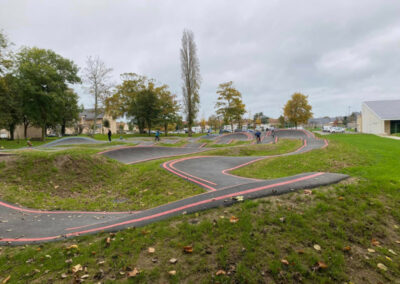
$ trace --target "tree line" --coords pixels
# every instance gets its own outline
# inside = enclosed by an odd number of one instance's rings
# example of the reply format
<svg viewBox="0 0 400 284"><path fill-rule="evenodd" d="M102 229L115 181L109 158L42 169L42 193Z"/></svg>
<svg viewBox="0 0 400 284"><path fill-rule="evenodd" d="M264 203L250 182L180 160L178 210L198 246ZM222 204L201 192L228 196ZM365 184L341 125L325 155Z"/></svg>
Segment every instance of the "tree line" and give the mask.
<svg viewBox="0 0 400 284"><path fill-rule="evenodd" d="M106 112L115 118L120 117L127 117L134 124L138 126L140 133L149 132L155 128L163 128L166 134L171 125L182 125L184 118L179 114L184 113L189 135L191 137L192 128L199 110L201 77L199 60L197 56L197 49L193 33L188 30L184 30L181 42L180 54L182 87L182 105L178 101L177 96L170 91L168 85L159 83L153 79L133 73L125 73L121 75L121 83L114 85L111 81L111 75L112 69L107 67L98 57L88 57L81 76L78 66L71 60L65 58L51 50L34 47L24 47L15 52L11 49L11 45L4 34L0 31L0 127L9 130L12 140L17 125L23 125L25 138L27 138L27 130L30 125L42 128L42 139L44 139L48 128L55 128L60 125L63 136L67 127L72 126L79 120L79 114L84 108L78 106L78 96L71 87L75 84L85 83L86 89L94 97L94 115L93 132L95 133L96 123L100 108L105 108ZM230 125L232 129L235 122L242 128L243 116L246 112L241 92L236 89L233 82L229 81L219 85L216 90L217 98L215 105L215 114L208 119L208 124L215 129L220 128L224 125ZM290 121L296 124L305 122L312 115L311 108L308 104L307 97L301 94L294 94L292 98L286 105L284 109L284 115L280 119L284 121ZM267 123L269 118L262 113L255 114L253 119L255 124ZM200 125L205 128L206 121L202 118Z"/></svg>

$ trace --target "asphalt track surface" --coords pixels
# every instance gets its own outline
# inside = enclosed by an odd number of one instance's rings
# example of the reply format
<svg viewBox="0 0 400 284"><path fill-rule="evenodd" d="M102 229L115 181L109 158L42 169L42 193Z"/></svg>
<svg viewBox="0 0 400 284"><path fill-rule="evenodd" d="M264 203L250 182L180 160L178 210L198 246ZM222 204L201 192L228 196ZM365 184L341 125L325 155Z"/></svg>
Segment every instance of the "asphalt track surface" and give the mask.
<svg viewBox="0 0 400 284"><path fill-rule="evenodd" d="M137 212L94 212L72 211L42 211L24 208L0 201L0 244L16 245L52 241L105 231L116 231L131 227L137 227L175 216L222 206L226 206L239 202L235 199L240 196L246 199L251 199L283 194L306 188L313 188L336 183L348 177L342 174L316 172L304 173L294 176L270 180L262 180L252 179L235 176L228 173L232 170L269 157L229 157L207 156L196 156L194 157L183 157L161 164L165 169L178 176L203 187L207 192L157 207ZM117 159L125 163L132 163L155 158L157 154L163 158L165 154L176 155L181 155L183 150L195 150L199 152L199 148L143 147L125 147L102 153L104 155ZM272 143L280 138L303 139L303 145L294 152L284 155L291 155L303 153L310 150L322 148L327 146L327 141L317 139L310 133L306 131L284 130L275 132L275 138L268 134L263 136L263 143Z"/></svg>
<svg viewBox="0 0 400 284"><path fill-rule="evenodd" d="M112 149L99 153L112 159L114 159L126 164L132 164L146 161L156 159L176 156L185 155L201 152L207 150L196 147L172 147L150 146L143 146L139 145L139 146L120 147Z"/></svg>
<svg viewBox="0 0 400 284"><path fill-rule="evenodd" d="M91 138L83 137L65 137L43 145L39 146L39 148L42 147L46 148L49 147L62 146L66 145L85 144L101 144L106 142L104 141L99 141Z"/></svg>
<svg viewBox="0 0 400 284"><path fill-rule="evenodd" d="M215 140L215 144L229 144L236 140L237 141L248 141L252 140L254 136L251 134L247 132L241 132L237 133L233 133L225 134L221 136Z"/></svg>

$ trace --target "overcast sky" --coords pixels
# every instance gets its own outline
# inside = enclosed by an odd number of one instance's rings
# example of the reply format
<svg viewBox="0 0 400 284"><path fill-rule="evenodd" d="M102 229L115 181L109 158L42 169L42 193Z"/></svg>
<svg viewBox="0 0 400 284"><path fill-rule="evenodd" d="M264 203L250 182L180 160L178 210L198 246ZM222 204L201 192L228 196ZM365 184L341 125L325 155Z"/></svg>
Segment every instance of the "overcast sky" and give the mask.
<svg viewBox="0 0 400 284"><path fill-rule="evenodd" d="M364 100L400 99L400 0L342 0L330 1L312 0L224 1L154 0L132 1L112 0L60 1L54 0L44 1L0 0L0 28L16 46L34 46L51 49L63 56L72 60L83 70L87 56L99 56L113 71L114 82L120 82L119 75L125 72L133 72L150 77L168 85L181 98L181 85L179 53L183 28L193 30L197 44L202 80L200 92L201 108L198 118L207 117L214 112L217 85L231 80L242 94L248 111L252 114L261 111L271 117L278 117L282 112L282 107L294 92L301 92L309 96L315 117L345 115L350 111L359 111ZM93 99L81 88L77 88L82 103L87 107L93 106Z"/></svg>

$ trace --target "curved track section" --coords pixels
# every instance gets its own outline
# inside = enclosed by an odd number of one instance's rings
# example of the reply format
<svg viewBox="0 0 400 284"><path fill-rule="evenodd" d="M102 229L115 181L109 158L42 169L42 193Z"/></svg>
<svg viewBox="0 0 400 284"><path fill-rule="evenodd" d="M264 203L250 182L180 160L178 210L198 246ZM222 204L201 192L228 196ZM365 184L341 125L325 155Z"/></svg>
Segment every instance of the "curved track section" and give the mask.
<svg viewBox="0 0 400 284"><path fill-rule="evenodd" d="M235 140L242 141L248 141L253 139L253 135L247 132L238 132L236 133L231 133L222 135L216 139L215 144L229 144L233 141Z"/></svg>
<svg viewBox="0 0 400 284"><path fill-rule="evenodd" d="M138 212L79 212L57 211L39 211L19 207L0 201L0 244L21 244L51 241L104 231L116 231L131 227L141 226L174 216L222 206L226 206L235 203L238 196L248 199L263 197L288 193L299 189L312 188L336 183L348 177L347 175L318 172L305 173L294 176L270 180L261 180L245 178L231 175L229 171L269 157L232 157L198 156L181 158L162 164L165 169L191 182L198 184L208 190L206 193L198 195L150 209ZM327 146L326 141L316 139L308 132L294 132L289 130L289 132L277 131L275 136L299 139L303 139L304 143L297 151L285 155L300 153ZM134 158L126 160L125 156L137 154L146 147L127 147L127 148L105 152L104 155L112 153L114 158L118 158L128 163L155 158L154 153ZM159 152L158 154L170 154L171 152ZM270 139L268 134L265 139Z"/></svg>
<svg viewBox="0 0 400 284"><path fill-rule="evenodd" d="M114 149L109 150L99 153L112 159L114 159L126 164L132 164L146 161L150 160L163 158L176 156L185 155L196 153L207 150L208 149L199 149L196 147L171 147L149 146L130 146L128 147L121 147Z"/></svg>
<svg viewBox="0 0 400 284"><path fill-rule="evenodd" d="M83 144L97 144L106 143L103 141L99 141L91 138L83 137L66 137L57 140L40 146L41 147L47 147L62 146L66 145Z"/></svg>

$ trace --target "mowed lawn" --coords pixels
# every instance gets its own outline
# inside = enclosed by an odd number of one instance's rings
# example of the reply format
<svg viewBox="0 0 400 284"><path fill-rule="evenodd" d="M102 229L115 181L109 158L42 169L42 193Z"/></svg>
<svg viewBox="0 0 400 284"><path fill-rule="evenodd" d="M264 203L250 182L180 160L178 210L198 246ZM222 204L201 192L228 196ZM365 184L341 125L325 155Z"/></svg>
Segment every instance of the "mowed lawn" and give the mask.
<svg viewBox="0 0 400 284"><path fill-rule="evenodd" d="M330 144L327 148L293 156L274 158L257 162L234 173L259 178L273 178L311 171L323 171L347 173L353 177L340 184L316 189L311 192L302 191L276 197L240 202L231 207L215 209L178 217L146 226L122 231L115 234L101 234L52 243L19 247L3 247L0 252L0 281L10 276L8 283L33 282L39 283L52 281L70 283L75 279L83 279L90 282L177 283L275 283L396 283L400 278L400 141L368 135L343 135L338 134L328 136ZM82 271L72 272L75 265L82 265ZM184 246L189 246L193 252L185 252ZM178 260L175 264L170 262L171 258ZM154 248L154 252L149 252L149 248Z"/></svg>

